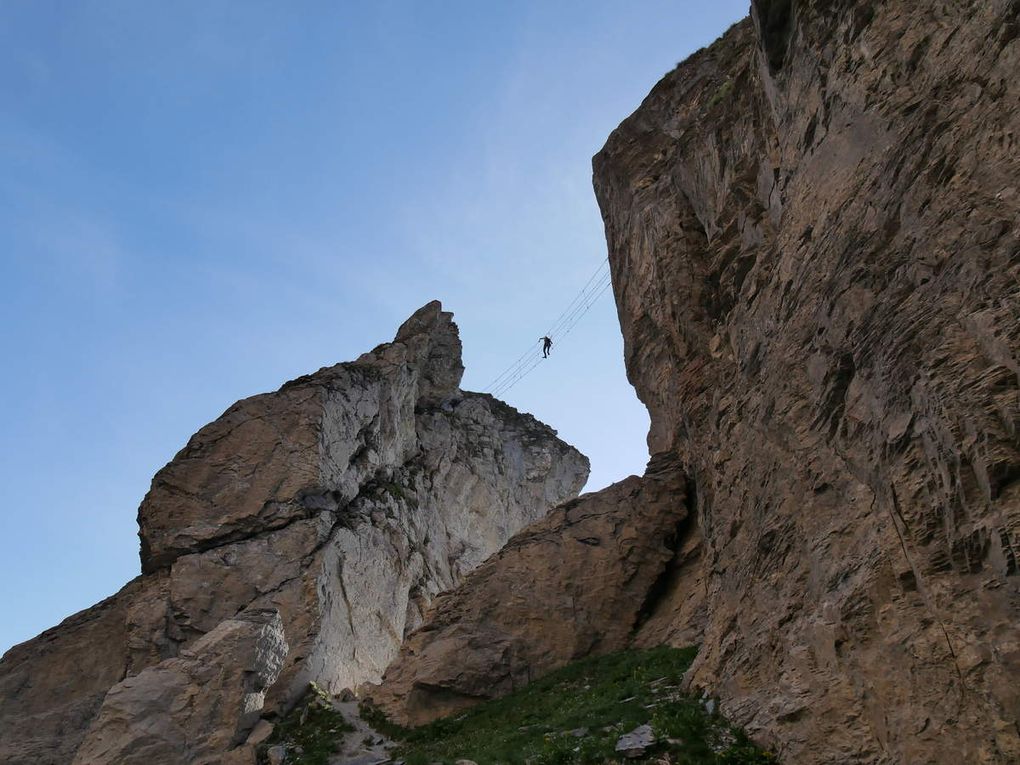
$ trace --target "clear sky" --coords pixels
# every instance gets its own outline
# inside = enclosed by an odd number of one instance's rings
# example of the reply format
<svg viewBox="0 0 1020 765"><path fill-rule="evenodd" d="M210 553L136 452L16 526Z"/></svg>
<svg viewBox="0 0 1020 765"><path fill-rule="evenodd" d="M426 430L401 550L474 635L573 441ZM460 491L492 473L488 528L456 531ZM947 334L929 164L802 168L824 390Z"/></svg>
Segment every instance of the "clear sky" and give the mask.
<svg viewBox="0 0 1020 765"><path fill-rule="evenodd" d="M0 522L0 651L113 593L138 572L135 511L153 475L195 431L240 398L275 388L290 378L357 355L384 341L415 308L436 297L455 313L464 343L466 389L482 389L545 331L606 257L602 225L591 187L590 158L665 72L747 13L748 0L589 0L296 2L244 0L4 0L0 5L0 346L5 364L1 379L0 478L6 490ZM509 403L546 421L592 459L591 490L644 469L647 417L624 376L621 339L611 296L606 292L568 337L557 338L552 357L505 394Z"/></svg>

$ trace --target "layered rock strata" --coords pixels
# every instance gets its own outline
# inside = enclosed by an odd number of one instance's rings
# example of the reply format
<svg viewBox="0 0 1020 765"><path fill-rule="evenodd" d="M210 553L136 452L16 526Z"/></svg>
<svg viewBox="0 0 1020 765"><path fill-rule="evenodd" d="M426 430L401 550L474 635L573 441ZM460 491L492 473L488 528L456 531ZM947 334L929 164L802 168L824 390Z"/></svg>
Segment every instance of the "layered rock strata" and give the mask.
<svg viewBox="0 0 1020 765"><path fill-rule="evenodd" d="M1016 559L1020 543L1020 185L1020 6L1010 2L889 3L758 0L752 17L666 76L595 158L595 184L606 227L629 376L651 415L650 447L677 452L697 491L708 618L690 683L722 697L724 711L794 763L1003 763L1020 761L1020 579Z"/></svg>
<svg viewBox="0 0 1020 765"><path fill-rule="evenodd" d="M629 377L651 414L650 451L674 454L694 508L679 547L695 551L657 580L655 605L629 644L701 642L688 684L721 698L723 711L790 763L1010 763L1020 761L1020 581L1017 558L1020 537L1020 90L1020 5L1002 0L980 3L755 0L751 16L666 76L594 159L596 193L603 213ZM414 635L377 695L394 714L412 720L423 714L413 698L455 708L487 686L499 692L529 669L471 642L489 634L479 620L488 580L481 571L444 600L432 623ZM533 629L525 655L538 672L566 659L558 644L580 627L567 612L568 627ZM576 584L555 578L522 588L534 598L518 621L564 606ZM621 571L605 567L610 601L632 585ZM517 649L520 627L497 620L496 637ZM497 562L510 576L528 531ZM617 619L604 614L600 629L619 646ZM572 533L565 529L548 554L560 556Z"/></svg>
<svg viewBox="0 0 1020 765"><path fill-rule="evenodd" d="M125 765L186 762L195 765L220 765L226 753L243 743L260 717L267 689L275 682L288 651L280 615L276 610L244 611L235 618L227 619L175 657L127 677L108 691L98 715L74 757L74 765L116 762Z"/></svg>
<svg viewBox="0 0 1020 765"><path fill-rule="evenodd" d="M654 461L645 478L631 477L601 491L568 502L514 537L502 550L469 575L457 590L437 597L426 625L409 636L379 687L363 687L362 692L394 721L404 725L418 725L456 712L485 699L501 696L545 673L578 658L629 647L655 610L662 586L675 567L692 553L679 547L689 524L685 479L669 455Z"/></svg>
<svg viewBox="0 0 1020 765"><path fill-rule="evenodd" d="M10 651L0 660L0 761L11 763L69 763L85 736L90 752L107 751L104 730L132 717L123 707L137 701L134 690L155 680L177 693L191 669L181 669L182 657L245 609L278 610L288 652L264 697L267 714L287 706L313 681L333 693L379 677L434 595L453 586L523 526L542 517L553 505L576 496L588 476L588 461L544 425L488 396L461 391L460 340L451 316L435 301L416 312L389 342L350 363L336 365L284 385L279 391L243 400L193 436L185 448L157 475L139 511L143 574L111 598ZM123 752L93 762L127 762Z"/></svg>

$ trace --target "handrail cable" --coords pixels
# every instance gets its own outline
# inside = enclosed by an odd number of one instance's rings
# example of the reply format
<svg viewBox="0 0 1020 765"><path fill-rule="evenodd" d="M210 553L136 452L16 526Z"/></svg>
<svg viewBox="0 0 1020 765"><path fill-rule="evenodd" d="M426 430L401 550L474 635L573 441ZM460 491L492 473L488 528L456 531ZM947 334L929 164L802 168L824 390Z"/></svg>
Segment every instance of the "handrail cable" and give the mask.
<svg viewBox="0 0 1020 765"><path fill-rule="evenodd" d="M517 371L502 382L497 388L492 391L492 395L502 397L521 380L537 367L544 357L536 352L535 357L521 367ZM573 330L583 317L610 285L608 278L598 291L592 294L589 300L574 313L572 321L565 325L559 337L566 337Z"/></svg>
<svg viewBox="0 0 1020 765"><path fill-rule="evenodd" d="M602 287L603 280L608 276L608 272L604 274L601 273L608 261L608 257L601 262L598 267L579 292L575 296L546 333L550 338L568 323L578 311L582 309L587 300L595 290ZM530 345L521 356L494 379L482 390L486 392L493 392L508 380L514 377L517 372L531 363L533 355L537 353L542 342L540 338ZM594 287L591 283L598 279Z"/></svg>
<svg viewBox="0 0 1020 765"><path fill-rule="evenodd" d="M555 334L560 337L567 337L611 284L611 273L603 270L608 260L608 256L596 270L555 321L546 335L551 337ZM537 367L545 357L539 353L541 339L529 346L525 352L486 387L485 391L496 397L501 397Z"/></svg>
<svg viewBox="0 0 1020 765"><path fill-rule="evenodd" d="M557 326L566 314L571 311L575 304L584 294L588 289L591 284L597 278L608 263L608 256L602 260L596 270L567 307L553 323L549 330L545 334L551 337Z"/></svg>

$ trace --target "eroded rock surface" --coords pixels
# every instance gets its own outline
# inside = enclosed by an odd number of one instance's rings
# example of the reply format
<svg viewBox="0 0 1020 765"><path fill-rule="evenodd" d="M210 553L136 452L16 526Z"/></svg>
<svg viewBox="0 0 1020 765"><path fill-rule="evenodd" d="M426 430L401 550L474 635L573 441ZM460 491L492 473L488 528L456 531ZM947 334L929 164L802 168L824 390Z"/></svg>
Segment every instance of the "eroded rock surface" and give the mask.
<svg viewBox="0 0 1020 765"><path fill-rule="evenodd" d="M139 510L143 575L110 599L7 653L0 664L0 760L11 763L68 763L112 685L132 679L148 667L161 668L244 609L275 609L280 615L289 652L265 699L266 710L276 711L293 702L312 680L331 693L379 677L434 595L453 586L516 532L580 490L588 476L588 459L558 439L550 428L488 396L461 391L460 340L451 316L435 301L416 312L389 342L357 359L287 383L279 391L242 400L197 434L156 477ZM131 700L123 686L118 698Z"/></svg>
<svg viewBox="0 0 1020 765"><path fill-rule="evenodd" d="M452 710L542 671L576 649L591 614L611 645L702 644L688 684L721 699L724 712L792 764L1020 762L1020 569L1020 230L1020 7L1014 2L887 3L755 0L751 16L665 77L594 159L595 185L604 218L629 376L651 415L650 450L674 455L693 508L674 561L649 589L602 558L563 578L549 573L572 541L573 528L554 528L559 512L536 527L557 539L528 546L529 530L439 603L432 622L413 635L376 695L385 708L406 720L426 719L430 708ZM609 600L634 586L635 599L653 604L636 632L620 635L632 613L573 612L570 594L604 573ZM604 499L617 503L623 483L564 512ZM642 525L622 515L621 538ZM505 616L492 608L499 599L511 601ZM562 628L544 621L554 611L565 620Z"/></svg>
<svg viewBox="0 0 1020 765"><path fill-rule="evenodd" d="M288 650L279 613L274 610L251 610L226 620L175 657L128 677L110 689L95 720L75 756L73 765L92 765L96 763L121 763L125 765L152 765L156 763L189 763L193 765L215 765L222 762L224 753L244 742L260 715L268 688L276 681Z"/></svg>
<svg viewBox="0 0 1020 765"><path fill-rule="evenodd" d="M144 602L151 590L150 583L139 577L128 584L116 595L69 618L30 641L11 648L0 662L0 763L70 763L86 729L97 713L107 691L122 679L130 662L131 603Z"/></svg>
<svg viewBox="0 0 1020 765"><path fill-rule="evenodd" d="M1020 238L1020 80L1020 12L1015 1L882 3L757 0L752 17L666 76L595 158L595 186L603 212L630 379L651 413L650 447L677 452L696 489L698 526L705 540L701 566L686 573L706 588L708 619L691 681L723 699L723 710L793 763L1003 763L1020 761L1020 583L1016 559L1020 537Z"/></svg>
<svg viewBox="0 0 1020 765"><path fill-rule="evenodd" d="M659 587L691 552L680 545L689 522L685 479L676 462L667 455L652 462L645 478L631 477L600 491L569 501L514 537L502 550L469 575L456 590L437 597L426 625L409 637L378 687L364 687L363 692L391 718L403 725L418 725L458 711L479 701L503 695L575 659L628 647L642 630L664 592Z"/></svg>

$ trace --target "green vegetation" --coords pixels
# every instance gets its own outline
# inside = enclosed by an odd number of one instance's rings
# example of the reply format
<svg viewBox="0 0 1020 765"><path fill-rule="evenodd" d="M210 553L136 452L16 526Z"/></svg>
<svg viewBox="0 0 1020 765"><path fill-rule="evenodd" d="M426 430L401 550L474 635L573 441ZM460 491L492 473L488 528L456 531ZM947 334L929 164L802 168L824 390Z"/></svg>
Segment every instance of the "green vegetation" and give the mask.
<svg viewBox="0 0 1020 765"><path fill-rule="evenodd" d="M418 508L418 501L413 492L401 485L391 481L380 481L373 486L378 497L387 494L398 502L404 502L414 508Z"/></svg>
<svg viewBox="0 0 1020 765"><path fill-rule="evenodd" d="M753 745L743 733L706 709L706 703L680 692L678 684L696 654L695 648L675 649L663 647L645 651L628 651L579 661L553 673L504 698L484 703L459 716L409 730L392 725L376 710L364 708L361 714L379 731L400 742L392 756L411 765L448 764L465 757L481 765L558 765L570 763L612 763L625 761L614 751L619 736L647 723L651 725L658 742L644 757L626 762L653 762L681 765L769 765L777 760Z"/></svg>
<svg viewBox="0 0 1020 765"><path fill-rule="evenodd" d="M284 718L277 723L270 738L259 747L258 758L260 765L268 763L268 748L279 744L287 747L287 765L327 765L330 756L338 750L344 734L355 730L333 706L327 693L313 683L302 701Z"/></svg>
<svg viewBox="0 0 1020 765"><path fill-rule="evenodd" d="M398 500L404 500L406 497L403 487L398 484L391 482L383 482L381 485L384 491L385 491Z"/></svg>
<svg viewBox="0 0 1020 765"><path fill-rule="evenodd" d="M727 98L732 90L733 86L733 79L727 79L716 91L709 100L706 107L710 109L712 108Z"/></svg>

